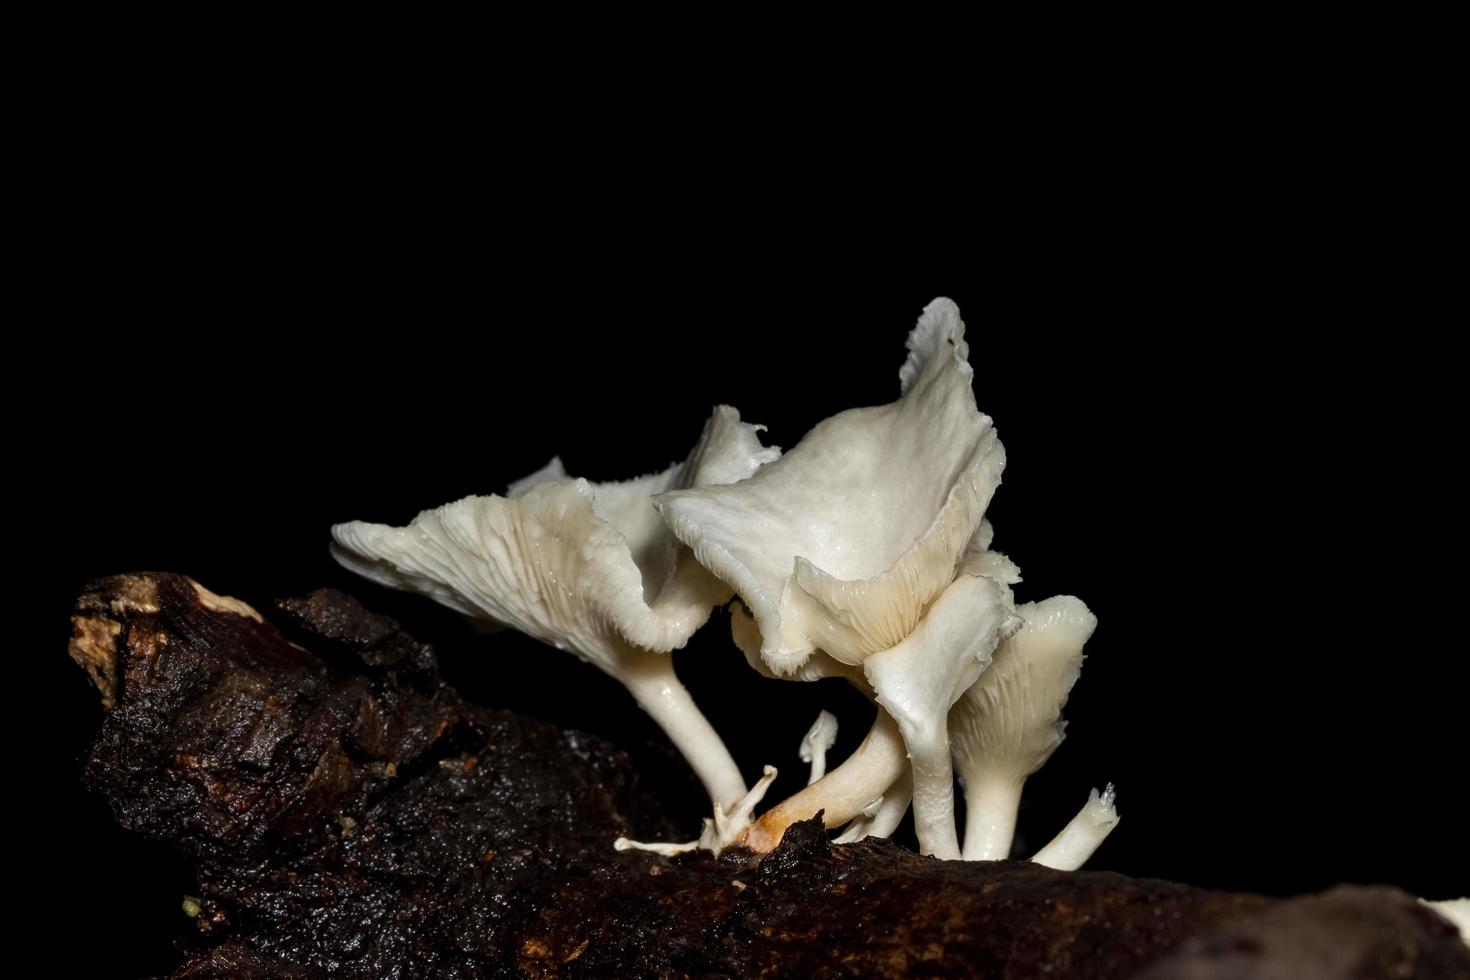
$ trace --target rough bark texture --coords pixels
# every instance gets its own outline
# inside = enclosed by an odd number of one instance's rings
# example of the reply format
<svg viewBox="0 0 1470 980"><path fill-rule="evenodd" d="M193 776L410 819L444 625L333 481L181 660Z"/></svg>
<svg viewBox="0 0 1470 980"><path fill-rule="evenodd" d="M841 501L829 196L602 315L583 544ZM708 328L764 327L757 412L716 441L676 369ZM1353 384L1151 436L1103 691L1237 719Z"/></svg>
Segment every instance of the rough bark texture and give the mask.
<svg viewBox="0 0 1470 980"><path fill-rule="evenodd" d="M120 823L192 854L199 871L199 941L176 976L193 978L743 976L1215 978L1256 976L1470 978L1470 954L1451 925L1393 889L1345 889L1286 902L1101 873L1062 873L1021 862L938 862L879 841L833 847L817 821L796 825L771 855L667 858L610 848L616 835L675 839L619 752L597 739L465 703L438 679L433 651L339 592L324 591L279 604L283 633L243 604L212 595L180 575L131 575L96 582L79 600L72 651L111 708L87 768L87 781L108 797Z"/></svg>

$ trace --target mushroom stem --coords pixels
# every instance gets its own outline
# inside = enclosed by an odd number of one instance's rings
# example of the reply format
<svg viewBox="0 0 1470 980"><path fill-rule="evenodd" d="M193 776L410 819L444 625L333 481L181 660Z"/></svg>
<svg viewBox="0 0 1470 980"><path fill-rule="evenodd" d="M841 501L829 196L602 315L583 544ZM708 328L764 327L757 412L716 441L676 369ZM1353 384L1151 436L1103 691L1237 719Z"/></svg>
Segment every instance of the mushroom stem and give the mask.
<svg viewBox="0 0 1470 980"><path fill-rule="evenodd" d="M789 826L823 811L823 823L828 829L839 827L856 817L903 774L907 760L904 743L897 725L887 711L880 707L872 728L852 756L818 780L765 813L752 828L746 842L747 846L760 854L773 849Z"/></svg>
<svg viewBox="0 0 1470 980"><path fill-rule="evenodd" d="M931 731L911 729L903 731L911 754L913 781L913 806L916 830L921 853L945 860L958 860L961 856L955 822L954 782L950 748L946 729L940 727Z"/></svg>
<svg viewBox="0 0 1470 980"><path fill-rule="evenodd" d="M670 655L639 652L644 655L628 659L633 662L620 678L638 703L663 730L690 765L713 803L732 810L746 794L747 787L737 765L720 737L695 704L689 692L676 676Z"/></svg>
<svg viewBox="0 0 1470 980"><path fill-rule="evenodd" d="M967 779L965 786L966 815L964 843L961 856L966 860L1002 860L1008 858L1014 834L1022 787L1020 783L1004 779Z"/></svg>
<svg viewBox="0 0 1470 980"><path fill-rule="evenodd" d="M1096 789L1091 789L1088 801L1079 812L1056 837L1031 858L1032 862L1063 871L1077 870L1088 860L1120 820L1115 805L1115 792L1112 784L1108 784L1100 795Z"/></svg>

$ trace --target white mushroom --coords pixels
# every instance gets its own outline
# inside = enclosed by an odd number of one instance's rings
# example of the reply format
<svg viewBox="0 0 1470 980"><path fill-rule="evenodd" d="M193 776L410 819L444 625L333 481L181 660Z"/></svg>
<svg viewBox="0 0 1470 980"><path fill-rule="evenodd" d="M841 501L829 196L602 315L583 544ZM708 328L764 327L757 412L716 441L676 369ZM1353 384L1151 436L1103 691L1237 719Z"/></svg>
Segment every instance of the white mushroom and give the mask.
<svg viewBox="0 0 1470 980"><path fill-rule="evenodd" d="M826 773L826 754L835 742L838 729L837 718L826 710L822 710L813 724L801 741L799 748L799 756L802 761L810 764L808 783L810 785L820 779Z"/></svg>
<svg viewBox="0 0 1470 980"><path fill-rule="evenodd" d="M991 665L955 705L949 717L955 764L964 779L967 814L963 852L964 859L1003 859L1009 855L1021 790L1027 777L1043 765L1063 739L1064 726L1059 717L1071 688L1080 674L1084 645L1096 627L1096 619L1081 601L1067 595L1016 607L1026 624L997 648Z"/></svg>
<svg viewBox="0 0 1470 980"><path fill-rule="evenodd" d="M718 408L685 464L626 483L593 484L568 478L559 458L512 485L506 497L471 497L421 514L405 529L357 523L334 527L338 560L381 583L420 592L483 622L505 624L585 658L622 682L684 753L711 796L713 814L698 842L648 845L620 839L618 846L672 853L742 844L768 851L792 823L822 811L828 828L849 825L839 839L891 833L912 801L921 849L943 858L962 856L954 819L954 768L964 773L969 811L964 857L1003 857L1010 846L1021 785L1061 741L1060 712L1095 621L1080 602L1065 596L1023 608L1024 629L1010 587L1021 580L1015 564L990 548L993 530L983 517L1006 462L990 419L976 409L963 322L952 301L930 302L909 335L897 402L843 412L817 425L786 457L764 446L733 409ZM874 725L850 759L825 772L836 724L825 711L802 742L801 757L812 765L807 787L755 820L753 811L776 775L771 766L748 793L732 758L676 678L669 657L733 592L732 636L752 666L767 676L804 680L843 676L876 703ZM1109 796L1095 799L1036 859L1062 863L1084 860L1116 820Z"/></svg>
<svg viewBox="0 0 1470 980"><path fill-rule="evenodd" d="M896 719L907 747L912 767L914 816L921 852L945 859L958 859L961 854L955 827L955 807L948 719L951 707L982 675L998 643L1021 627L1005 589L990 578L963 573L936 600L913 632L895 647L868 656L863 666L880 704Z"/></svg>
<svg viewBox="0 0 1470 980"><path fill-rule="evenodd" d="M898 650L919 624L927 609L955 580L957 565L974 542L989 538L981 523L1004 466L1004 451L989 419L976 409L963 324L954 303L940 298L927 306L907 341L908 356L900 371L900 400L885 406L848 410L820 423L787 455L737 484L666 492L654 500L668 524L704 565L736 590L753 617L762 666L780 676L802 676L819 651L842 664L857 666L879 652ZM915 777L915 796L927 804L920 834L928 849L949 855L954 817L940 818L937 782L949 767L947 747L936 755L932 731L944 731L944 720L919 722L920 713L944 712L962 689L938 692L899 676L927 660L979 670L981 652L957 648L941 651L930 642L924 657L913 644L888 656L879 672L915 737L927 738L919 750L927 769ZM880 714L862 752L762 818L751 834L751 847L771 846L788 823L824 810L829 827L847 823L896 779L892 728Z"/></svg>
<svg viewBox="0 0 1470 980"><path fill-rule="evenodd" d="M760 445L758 427L741 422L736 410L723 405L715 410L688 460L659 473L626 482L597 484L566 478L558 460L512 486L512 496L472 496L420 514L407 528L357 522L334 526L334 556L348 568L382 584L423 594L468 616L508 625L594 664L623 683L684 754L715 803L734 809L746 794L745 784L731 756L675 675L668 652L683 646L718 604L728 600L731 590L704 570L669 532L650 502L651 496L669 490L744 479L779 456L779 450Z"/></svg>
<svg viewBox="0 0 1470 980"><path fill-rule="evenodd" d="M939 298L928 305L907 341L909 354L900 372L902 398L888 405L845 411L818 424L786 455L738 484L677 490L654 499L669 526L707 568L734 588L751 611L759 630L762 659L778 674L791 675L819 648L841 662L858 665L869 655L896 646L914 629L927 606L954 580L957 563L975 536L1004 466L1004 452L989 418L976 409L963 324L953 302Z"/></svg>

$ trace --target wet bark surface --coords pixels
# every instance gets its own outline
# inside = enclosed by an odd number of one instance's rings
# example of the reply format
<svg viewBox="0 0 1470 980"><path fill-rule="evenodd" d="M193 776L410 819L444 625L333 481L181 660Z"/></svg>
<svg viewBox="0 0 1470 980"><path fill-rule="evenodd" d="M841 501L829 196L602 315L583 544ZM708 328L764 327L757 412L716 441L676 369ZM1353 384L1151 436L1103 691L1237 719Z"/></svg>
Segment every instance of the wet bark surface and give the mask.
<svg viewBox="0 0 1470 980"><path fill-rule="evenodd" d="M1470 954L1451 925L1394 889L1346 889L1285 901L1097 872L1063 873L1022 862L939 862L877 840L834 847L816 821L795 825L772 854L667 857L611 849L617 835L670 840L690 835L666 824L622 753L599 739L467 703L439 680L434 652L342 593L326 590L279 603L267 618L182 576L146 573L95 582L78 601L71 650L110 708L85 773L125 827L185 851L198 866L197 938L182 954L178 977L898 977L1470 977Z"/></svg>

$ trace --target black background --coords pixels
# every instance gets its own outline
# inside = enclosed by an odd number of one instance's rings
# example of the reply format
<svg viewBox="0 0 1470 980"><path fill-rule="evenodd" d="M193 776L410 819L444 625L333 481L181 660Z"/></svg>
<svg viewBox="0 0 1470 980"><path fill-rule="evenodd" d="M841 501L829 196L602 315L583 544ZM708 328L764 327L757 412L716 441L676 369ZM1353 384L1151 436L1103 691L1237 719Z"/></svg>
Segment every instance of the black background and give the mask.
<svg viewBox="0 0 1470 980"><path fill-rule="evenodd" d="M1436 322L1414 269L1334 199L1232 172L1178 175L1095 166L993 175L986 204L918 204L879 219L850 192L820 192L821 202L768 208L738 184L664 189L656 215L638 190L570 181L555 204L512 181L466 196L467 170L379 199L384 176L244 162L223 178L86 190L58 238L33 396L14 417L25 473L23 627L28 680L11 695L36 729L11 750L39 773L13 806L36 816L37 891L60 918L85 915L89 949L122 977L167 968L191 880L182 860L114 828L105 804L79 787L80 767L102 713L81 673L65 658L69 602L88 577L131 570L176 570L258 606L324 584L349 589L438 646L446 675L470 697L593 731L631 749L693 834L702 800L649 722L596 670L513 634L480 637L433 604L355 581L327 556L328 526L350 518L405 523L420 509L503 486L559 453L572 473L596 480L633 477L684 456L714 403L732 403L785 448L833 411L896 398L904 337L928 299L952 296L967 321L978 405L994 419L1010 460L991 511L998 547L1022 566L1021 600L1078 594L1100 617L1060 751L1030 783L1019 829L1028 846L1042 844L1098 785L1116 782L1123 820L1092 866L1222 888L1291 893L1346 881L1389 882L1434 898L1466 890L1463 813L1450 795L1463 781L1465 683L1459 485L1450 466L1461 453L1455 355L1425 328ZM795 746L821 706L840 713L839 759L863 734L865 707L837 682L803 685L757 679L737 654L720 612L675 663L745 770L780 766L782 791L802 782Z"/></svg>

